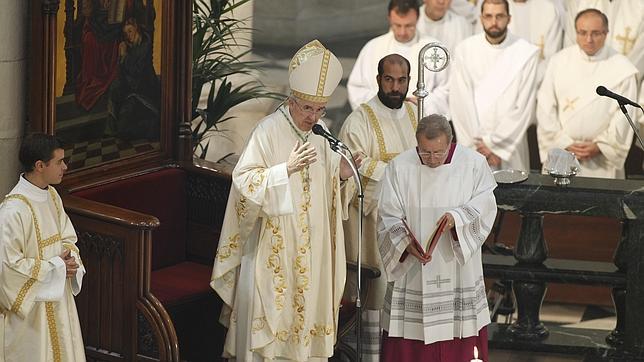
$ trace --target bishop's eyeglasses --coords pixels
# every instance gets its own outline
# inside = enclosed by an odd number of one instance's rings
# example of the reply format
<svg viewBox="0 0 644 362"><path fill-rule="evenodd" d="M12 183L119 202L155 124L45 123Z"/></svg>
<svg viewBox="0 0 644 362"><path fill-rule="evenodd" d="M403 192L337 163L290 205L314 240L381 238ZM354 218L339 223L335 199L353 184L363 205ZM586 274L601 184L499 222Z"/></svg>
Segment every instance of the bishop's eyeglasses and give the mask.
<svg viewBox="0 0 644 362"><path fill-rule="evenodd" d="M291 98L301 111L310 115L319 117L320 118L324 117L326 115L327 109L323 107L316 109L309 105L301 105L295 98Z"/></svg>

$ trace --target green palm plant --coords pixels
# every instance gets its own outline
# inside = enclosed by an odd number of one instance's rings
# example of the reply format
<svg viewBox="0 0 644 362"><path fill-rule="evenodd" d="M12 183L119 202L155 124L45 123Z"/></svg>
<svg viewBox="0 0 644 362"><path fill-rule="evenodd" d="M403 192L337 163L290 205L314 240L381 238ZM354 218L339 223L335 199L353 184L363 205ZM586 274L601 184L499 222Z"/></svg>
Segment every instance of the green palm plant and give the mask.
<svg viewBox="0 0 644 362"><path fill-rule="evenodd" d="M247 49L235 55L232 49L241 47L238 38L253 31L245 25L244 19L234 19L233 10L251 0L195 0L193 8L192 106L193 129L192 134L193 154L200 158L205 158L210 142L204 140L219 130L218 125L235 117L224 115L233 107L254 98L266 98L283 99L283 95L268 91L256 76L262 62L242 60L251 50ZM198 108L200 98L203 88L207 84L211 85L205 108ZM235 84L228 78L234 75L249 76L250 80L243 81L239 84Z"/></svg>

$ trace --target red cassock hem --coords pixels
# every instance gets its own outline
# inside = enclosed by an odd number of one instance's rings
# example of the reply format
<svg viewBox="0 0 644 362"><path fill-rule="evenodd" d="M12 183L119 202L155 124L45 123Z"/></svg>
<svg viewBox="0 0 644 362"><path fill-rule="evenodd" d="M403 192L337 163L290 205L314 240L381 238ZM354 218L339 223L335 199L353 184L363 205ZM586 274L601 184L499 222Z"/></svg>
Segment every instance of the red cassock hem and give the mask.
<svg viewBox="0 0 644 362"><path fill-rule="evenodd" d="M465 338L456 338L446 341L441 341L430 344L424 344L424 342L416 340L405 339L401 337L389 337L387 331L383 331L381 357L381 361L388 362L415 362L419 361L430 362L470 362L474 357L473 353L475 345L478 350L478 358L486 362L488 362L488 338L487 327L484 327L479 330L479 335Z"/></svg>

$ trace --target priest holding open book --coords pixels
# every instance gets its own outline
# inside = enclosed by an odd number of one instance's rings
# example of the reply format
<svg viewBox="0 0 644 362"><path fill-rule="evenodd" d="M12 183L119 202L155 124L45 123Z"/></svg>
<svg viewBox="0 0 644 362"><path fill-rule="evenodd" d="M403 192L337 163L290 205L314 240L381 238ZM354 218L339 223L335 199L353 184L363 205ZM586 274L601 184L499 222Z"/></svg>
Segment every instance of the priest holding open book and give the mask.
<svg viewBox="0 0 644 362"><path fill-rule="evenodd" d="M384 330L381 357L383 361L465 361L470 359L475 345L482 359L487 360L487 325L490 321L484 283L481 256L481 246L491 230L497 211L493 190L497 186L484 156L468 148L452 143L452 131L446 118L439 115L430 115L419 122L416 133L417 147L404 152L390 162L380 185L378 234L380 251L389 284L385 298L382 322Z"/></svg>

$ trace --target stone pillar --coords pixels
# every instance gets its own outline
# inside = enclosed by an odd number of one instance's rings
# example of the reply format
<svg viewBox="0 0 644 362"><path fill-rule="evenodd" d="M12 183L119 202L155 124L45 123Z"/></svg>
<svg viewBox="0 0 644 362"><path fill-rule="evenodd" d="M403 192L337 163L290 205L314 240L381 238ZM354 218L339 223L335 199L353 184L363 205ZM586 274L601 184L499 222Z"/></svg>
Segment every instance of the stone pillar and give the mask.
<svg viewBox="0 0 644 362"><path fill-rule="evenodd" d="M255 45L266 45L293 48L297 48L313 39L318 39L324 43L346 39L372 37L386 32L388 28L387 17L387 2L380 0L273 0L269 1L256 1L254 5L254 28L257 30L253 38Z"/></svg>
<svg viewBox="0 0 644 362"><path fill-rule="evenodd" d="M2 86L0 90L0 153L2 161L0 165L0 197L9 192L17 180L20 168L18 160L18 152L23 133L26 118L27 66L26 52L28 24L28 1L20 0L4 0L0 14L0 82Z"/></svg>

